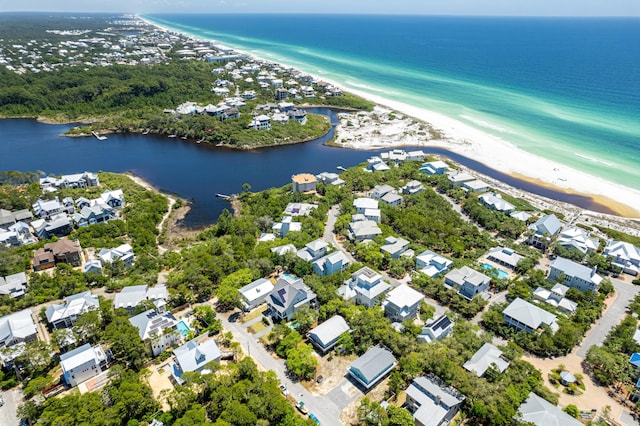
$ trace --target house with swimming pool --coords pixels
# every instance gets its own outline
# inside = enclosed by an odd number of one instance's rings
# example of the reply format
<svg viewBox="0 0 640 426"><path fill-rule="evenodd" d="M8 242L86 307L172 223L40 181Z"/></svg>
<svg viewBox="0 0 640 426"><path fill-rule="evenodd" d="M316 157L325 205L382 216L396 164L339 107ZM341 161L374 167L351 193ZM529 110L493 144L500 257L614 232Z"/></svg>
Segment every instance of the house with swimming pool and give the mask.
<svg viewBox="0 0 640 426"><path fill-rule="evenodd" d="M505 247L500 246L492 248L488 251L486 256L487 260L491 261L495 263L513 270L515 269L517 265L524 257L511 249Z"/></svg>

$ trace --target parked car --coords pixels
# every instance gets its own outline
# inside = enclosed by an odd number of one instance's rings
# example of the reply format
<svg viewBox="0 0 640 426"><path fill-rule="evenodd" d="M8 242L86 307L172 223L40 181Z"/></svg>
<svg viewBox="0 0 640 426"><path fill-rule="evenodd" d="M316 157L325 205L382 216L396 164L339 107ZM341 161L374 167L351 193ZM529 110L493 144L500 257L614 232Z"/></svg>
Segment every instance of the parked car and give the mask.
<svg viewBox="0 0 640 426"><path fill-rule="evenodd" d="M319 425L320 423L319 419L312 413L310 415L309 413L309 418L313 420L315 423Z"/></svg>
<svg viewBox="0 0 640 426"><path fill-rule="evenodd" d="M296 405L296 408L303 414L308 414L308 409L304 406L304 402L303 401L299 401Z"/></svg>
<svg viewBox="0 0 640 426"><path fill-rule="evenodd" d="M316 380L318 384L322 383L324 379L325 378L321 375L319 375Z"/></svg>
<svg viewBox="0 0 640 426"><path fill-rule="evenodd" d="M289 393L286 386L284 385L280 385L279 387L281 391L284 396L287 396Z"/></svg>

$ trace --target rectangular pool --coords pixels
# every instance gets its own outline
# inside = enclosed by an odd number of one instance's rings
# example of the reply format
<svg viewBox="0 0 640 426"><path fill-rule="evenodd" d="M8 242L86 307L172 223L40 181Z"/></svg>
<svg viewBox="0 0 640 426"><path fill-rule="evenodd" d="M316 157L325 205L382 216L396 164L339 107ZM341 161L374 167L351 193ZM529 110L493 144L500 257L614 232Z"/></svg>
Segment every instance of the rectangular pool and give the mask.
<svg viewBox="0 0 640 426"><path fill-rule="evenodd" d="M495 270L497 273L498 278L503 279L501 278L506 278L509 276L508 272L505 271L499 268L496 268L492 265L487 263L483 263L482 266L482 267L486 269Z"/></svg>

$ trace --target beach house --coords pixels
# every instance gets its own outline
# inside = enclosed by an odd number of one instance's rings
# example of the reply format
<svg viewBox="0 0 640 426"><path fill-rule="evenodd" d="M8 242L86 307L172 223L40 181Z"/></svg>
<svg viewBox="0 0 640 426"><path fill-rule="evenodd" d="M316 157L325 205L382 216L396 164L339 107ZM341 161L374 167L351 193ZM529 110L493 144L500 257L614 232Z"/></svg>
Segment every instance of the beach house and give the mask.
<svg viewBox="0 0 640 426"><path fill-rule="evenodd" d="M243 306L243 310L249 311L259 306L264 303L267 297L272 291L274 288L274 284L268 278L260 278L244 286L238 290Z"/></svg>
<svg viewBox="0 0 640 426"><path fill-rule="evenodd" d="M293 184L292 189L293 192L312 193L316 191L316 186L317 180L315 176L306 172L301 174L293 175L291 179Z"/></svg>
<svg viewBox="0 0 640 426"><path fill-rule="evenodd" d="M89 290L78 294L65 297L64 302L60 304L53 304L48 307L45 312L47 320L52 326L55 329L70 327L75 323L80 316L90 311L99 309L98 295L93 295Z"/></svg>
<svg viewBox="0 0 640 426"><path fill-rule="evenodd" d="M156 310L151 309L129 319L129 322L138 329L139 337L145 344L153 357L157 356L169 347L178 343L182 337L178 329L178 321L171 312L158 313Z"/></svg>
<svg viewBox="0 0 640 426"><path fill-rule="evenodd" d="M8 228L13 225L19 222L29 223L32 221L33 217L32 213L28 209L24 209L15 211L11 211L3 209L0 209L0 228Z"/></svg>
<svg viewBox="0 0 640 426"><path fill-rule="evenodd" d="M383 280L383 276L368 267L363 267L352 274L351 278L345 281L344 285L338 289L338 293L342 296L344 300L351 300L355 298L356 304L365 306L371 308L380 302L391 286Z"/></svg>
<svg viewBox="0 0 640 426"><path fill-rule="evenodd" d="M21 272L15 274L9 275L5 277L0 277L0 295L8 296L11 298L15 298L23 296L25 294L27 286L27 277L25 272Z"/></svg>
<svg viewBox="0 0 640 426"><path fill-rule="evenodd" d="M577 226L571 226L569 227L565 227L560 233L557 240L557 244L565 248L578 250L584 254L598 250L599 242L597 238L591 238L589 232Z"/></svg>
<svg viewBox="0 0 640 426"><path fill-rule="evenodd" d="M173 375L176 379L178 383L183 383L182 374L189 372L202 372L209 363L214 362L219 363L221 358L221 352L216 343L213 339L208 340L198 343L197 339L193 339L181 346L173 350L175 362L173 371Z"/></svg>
<svg viewBox="0 0 640 426"><path fill-rule="evenodd" d="M503 199L501 195L495 192L491 193L488 192L483 194L478 197L479 202L486 207L490 209L508 214L515 211L515 206Z"/></svg>
<svg viewBox="0 0 640 426"><path fill-rule="evenodd" d="M417 270L433 278L445 273L452 265L452 261L430 250L427 250L416 257L416 270Z"/></svg>
<svg viewBox="0 0 640 426"><path fill-rule="evenodd" d="M591 290L595 292L602 281L602 277L596 273L596 267L592 268L582 265L568 259L557 257L550 263L550 272L547 279L551 282L564 276L564 284L569 287L575 288L581 291Z"/></svg>
<svg viewBox="0 0 640 426"><path fill-rule="evenodd" d="M445 162L438 160L439 161L428 162L423 164L420 169L420 172L424 172L428 175L443 175L449 170L449 166Z"/></svg>
<svg viewBox="0 0 640 426"><path fill-rule="evenodd" d="M420 333L417 338L418 342L423 343L428 343L436 340L440 340L450 334L454 327L454 323L445 315L441 316L428 322L422 329Z"/></svg>
<svg viewBox="0 0 640 426"><path fill-rule="evenodd" d="M350 260L343 252L338 250L319 259L313 262L313 268L316 273L322 276L329 276L339 272L344 272L350 264Z"/></svg>
<svg viewBox="0 0 640 426"><path fill-rule="evenodd" d="M304 260L311 262L317 260L326 255L329 244L321 239L317 239L306 244L304 248L301 249L296 252L296 256Z"/></svg>
<svg viewBox="0 0 640 426"><path fill-rule="evenodd" d="M101 345L92 346L88 343L70 351L60 355L60 366L62 370L62 376L67 385L74 387L102 373L107 364L107 357Z"/></svg>
<svg viewBox="0 0 640 426"><path fill-rule="evenodd" d="M425 190L421 182L414 180L412 180L402 187L402 193L408 195L413 195L421 192Z"/></svg>
<svg viewBox="0 0 640 426"><path fill-rule="evenodd" d="M314 345L321 354L326 354L337 344L339 339L342 334L350 331L349 325L348 325L343 317L339 315L335 315L309 331L307 335L312 344Z"/></svg>
<svg viewBox="0 0 640 426"><path fill-rule="evenodd" d="M504 357L502 351L490 343L485 343L463 366L467 371L474 372L478 377L482 377L491 366L501 373L505 371L509 365L509 361Z"/></svg>
<svg viewBox="0 0 640 426"><path fill-rule="evenodd" d="M602 255L611 259L613 265L620 267L625 273L636 276L640 271L640 249L630 243L621 241L611 240L607 244Z"/></svg>
<svg viewBox="0 0 640 426"><path fill-rule="evenodd" d="M347 369L349 376L366 389L371 389L374 385L385 377L396 365L397 361L393 355L388 349L377 346L371 348L360 357L353 362Z"/></svg>
<svg viewBox="0 0 640 426"><path fill-rule="evenodd" d="M136 307L146 300L150 301L158 312L164 312L168 298L168 291L165 284L158 284L153 287L142 285L124 287L119 293L116 293L113 304L115 309L123 308L127 310L129 314L133 314Z"/></svg>
<svg viewBox="0 0 640 426"><path fill-rule="evenodd" d="M318 206L314 204L304 203L289 203L282 214L296 217L294 216L307 216L313 212Z"/></svg>
<svg viewBox="0 0 640 426"><path fill-rule="evenodd" d="M543 250L548 247L553 237L560 231L562 224L556 216L552 214L550 214L540 218L534 223L529 226L529 230L532 231L532 235L530 235L527 242L535 247Z"/></svg>
<svg viewBox="0 0 640 426"><path fill-rule="evenodd" d="M538 300L549 304L568 314L573 314L577 308L577 303L565 297L569 287L562 284L558 283L550 290L542 287L538 287L535 289L533 294L534 300Z"/></svg>
<svg viewBox="0 0 640 426"><path fill-rule="evenodd" d="M439 378L432 375L415 377L406 391L406 406L408 410L412 415L416 426L440 426L449 424L450 420L456 415L465 399L466 398L454 388L447 385Z"/></svg>
<svg viewBox="0 0 640 426"><path fill-rule="evenodd" d="M462 268L452 270L445 275L445 286L452 288L457 289L459 294L468 299L472 299L476 295L481 295L489 290L491 278L464 265Z"/></svg>
<svg viewBox="0 0 640 426"><path fill-rule="evenodd" d="M75 266L80 266L82 261L82 250L78 241L75 241L66 239L62 239L53 243L47 243L41 248L36 250L32 264L35 270L42 270L53 266L58 263L66 263Z"/></svg>
<svg viewBox="0 0 640 426"><path fill-rule="evenodd" d="M447 173L447 178L451 184L455 187L461 187L465 182L469 182L475 180L473 176L465 172L454 170L452 171Z"/></svg>
<svg viewBox="0 0 640 426"><path fill-rule="evenodd" d="M345 183L345 181L340 178L338 174L329 172L323 172L315 176L317 179L325 184L330 185L339 186Z"/></svg>
<svg viewBox="0 0 640 426"><path fill-rule="evenodd" d="M349 235L351 239L357 242L362 242L366 240L373 240L377 236L383 234L376 222L372 220L363 220L357 221L349 223Z"/></svg>
<svg viewBox="0 0 640 426"><path fill-rule="evenodd" d="M554 332L558 330L557 317L553 314L534 305L518 297L507 306L503 312L503 317L506 324L519 330L523 330L529 333L537 331L543 326L548 326Z"/></svg>
<svg viewBox="0 0 640 426"><path fill-rule="evenodd" d="M368 210L374 209L378 209L378 201L371 198L358 198L353 201L353 205L355 208L357 213L364 214Z"/></svg>
<svg viewBox="0 0 640 426"><path fill-rule="evenodd" d="M487 252L486 257L488 260L496 263L500 265L508 268L514 270L518 264L525 257L506 247L499 246L491 249Z"/></svg>
<svg viewBox="0 0 640 426"><path fill-rule="evenodd" d="M424 296L419 292L404 284L402 284L389 292L385 301L383 304L385 315L393 322L401 322L410 319L415 319L419 312L421 303L424 299Z"/></svg>
<svg viewBox="0 0 640 426"><path fill-rule="evenodd" d="M37 329L33 317L31 309L26 309L0 317L0 349L12 347L20 343L31 343L37 341Z"/></svg>
<svg viewBox="0 0 640 426"><path fill-rule="evenodd" d="M270 315L276 320L291 320L297 311L304 306L315 306L316 302L316 294L299 278L288 279L284 277L279 278L273 289L268 295L266 299Z"/></svg>
<svg viewBox="0 0 640 426"><path fill-rule="evenodd" d="M565 426L582 426L582 423L565 412L534 393L530 392L528 398L523 402L519 408L517 418L518 421L537 426L548 426L552 425Z"/></svg>
<svg viewBox="0 0 640 426"><path fill-rule="evenodd" d="M409 245L409 241L398 237L390 236L385 239L385 244L381 248L381 252L389 255L392 259L396 259L402 256L409 257L413 257L414 253L413 250L408 249Z"/></svg>
<svg viewBox="0 0 640 426"><path fill-rule="evenodd" d="M133 265L135 258L131 245L125 243L117 247L108 249L103 248L99 251L98 256L102 263L107 263L111 264L118 260L122 261L125 267L129 267Z"/></svg>
<svg viewBox="0 0 640 426"><path fill-rule="evenodd" d="M273 224L272 228L275 233L278 237L283 238L290 232L297 232L301 231L302 227L302 222L295 222L291 216L284 216L281 222L277 222Z"/></svg>
<svg viewBox="0 0 640 426"><path fill-rule="evenodd" d="M252 128L256 130L270 130L271 128L271 118L266 115L263 114L255 116L254 115L253 119L247 127Z"/></svg>

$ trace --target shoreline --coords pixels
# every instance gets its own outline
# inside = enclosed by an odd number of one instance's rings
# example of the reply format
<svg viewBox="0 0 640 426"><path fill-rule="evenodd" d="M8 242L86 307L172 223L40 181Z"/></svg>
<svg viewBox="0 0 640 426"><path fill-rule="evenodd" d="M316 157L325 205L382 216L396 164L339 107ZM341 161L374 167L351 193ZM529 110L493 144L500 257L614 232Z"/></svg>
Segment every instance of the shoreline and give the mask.
<svg viewBox="0 0 640 426"><path fill-rule="evenodd" d="M483 164L488 167L512 176L523 178L531 183L536 183L542 186L570 194L578 194L593 199L596 203L609 207L612 201L615 206L612 210L624 212L627 217L640 218L640 191L634 188L624 186L539 156L529 153L506 141L437 112L424 109L352 88L346 88L344 84L315 76L320 79L341 88L345 91L428 124L442 133L445 138L432 140L414 140L396 144L377 144L373 141L345 144L335 141L331 146L346 147L362 150L387 149L403 146L440 147ZM163 26L137 15L138 19L161 30L208 41L212 40ZM258 57L254 54L236 48L238 52L247 54L251 57L269 62L273 61ZM342 130L339 125L336 129L339 140ZM282 62L277 62L284 66L289 66Z"/></svg>

